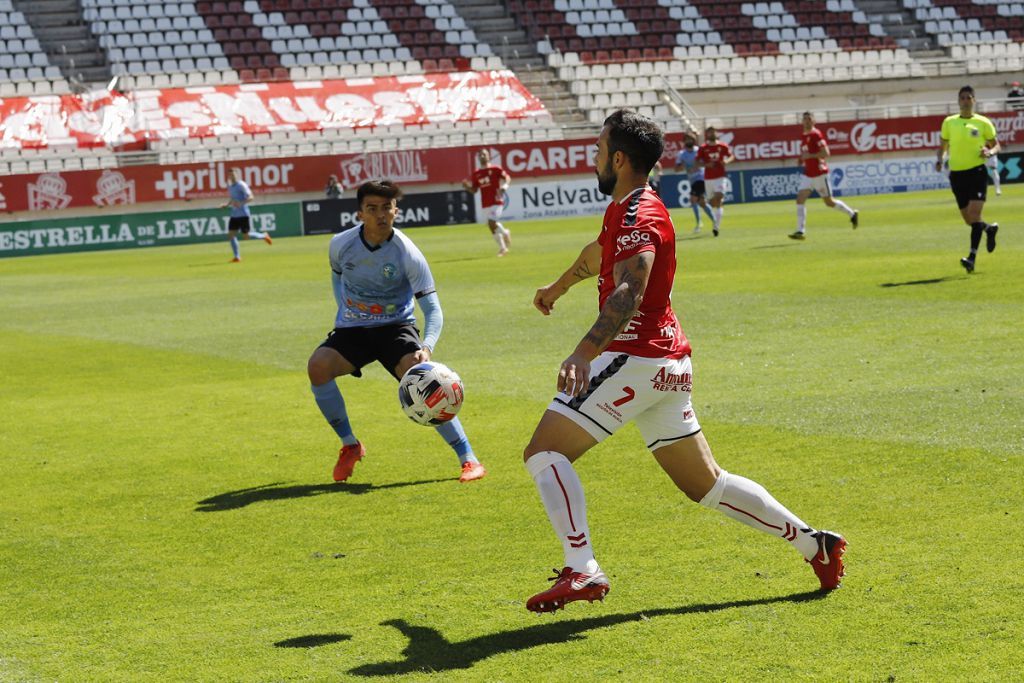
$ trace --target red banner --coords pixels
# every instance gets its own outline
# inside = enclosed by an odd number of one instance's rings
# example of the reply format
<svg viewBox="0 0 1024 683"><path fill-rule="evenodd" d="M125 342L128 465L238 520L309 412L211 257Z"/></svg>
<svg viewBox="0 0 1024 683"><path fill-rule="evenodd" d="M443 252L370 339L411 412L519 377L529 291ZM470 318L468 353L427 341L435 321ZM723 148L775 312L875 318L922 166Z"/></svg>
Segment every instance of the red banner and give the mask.
<svg viewBox="0 0 1024 683"><path fill-rule="evenodd" d="M486 71L305 82L267 83L141 91L125 94L103 91L79 95L23 97L0 100L0 145L7 147L37 147L60 144L93 147L139 144L149 140L196 136L261 133L284 130L308 130L459 121L489 118L523 118L547 115L544 106L510 71Z"/></svg>
<svg viewBox="0 0 1024 683"><path fill-rule="evenodd" d="M227 170L237 167L256 195L320 192L330 174L336 174L345 188L353 188L369 179L389 177L402 185L455 184L471 174L475 149L463 148L393 151L354 155L215 162L200 164L126 167L116 170L17 175L0 179L0 211L20 211L196 199L225 196ZM835 155L936 150L941 116L915 119L883 119L820 125ZM587 174L594 172L595 138L495 145L490 148L493 159L516 178ZM739 161L792 159L798 155L800 126L776 126L720 131L722 139L730 139ZM991 114L1003 144L1024 144L1024 112ZM681 134L669 134L663 164L670 169L681 143Z"/></svg>

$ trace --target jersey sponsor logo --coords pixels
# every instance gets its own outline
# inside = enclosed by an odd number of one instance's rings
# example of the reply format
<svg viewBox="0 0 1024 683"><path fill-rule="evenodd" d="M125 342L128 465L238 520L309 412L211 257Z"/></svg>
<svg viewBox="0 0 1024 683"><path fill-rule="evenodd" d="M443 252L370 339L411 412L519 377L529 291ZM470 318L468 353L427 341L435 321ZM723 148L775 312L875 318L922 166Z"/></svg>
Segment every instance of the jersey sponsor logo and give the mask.
<svg viewBox="0 0 1024 683"><path fill-rule="evenodd" d="M645 230L636 229L626 233L619 235L616 241L616 250L615 255L628 251L634 250L644 246L653 244L649 231Z"/></svg>
<svg viewBox="0 0 1024 683"><path fill-rule="evenodd" d="M690 392L692 389L692 373L673 373L666 370L663 366L651 380L653 389L658 391L685 392Z"/></svg>
<svg viewBox="0 0 1024 683"><path fill-rule="evenodd" d="M376 303L368 303L354 300L350 298L346 298L346 306L350 309L354 309L366 314L375 315L389 315L397 312L397 307L394 303L383 305Z"/></svg>

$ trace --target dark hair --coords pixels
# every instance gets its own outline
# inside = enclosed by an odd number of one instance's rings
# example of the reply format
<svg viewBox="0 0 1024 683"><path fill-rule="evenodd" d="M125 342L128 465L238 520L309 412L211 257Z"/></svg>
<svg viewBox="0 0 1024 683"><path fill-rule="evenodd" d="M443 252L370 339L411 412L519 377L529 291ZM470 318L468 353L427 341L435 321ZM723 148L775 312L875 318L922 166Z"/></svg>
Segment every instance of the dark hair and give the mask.
<svg viewBox="0 0 1024 683"><path fill-rule="evenodd" d="M806 111L802 113L802 117L804 116L808 116L812 118L814 118L813 114L809 111Z"/></svg>
<svg viewBox="0 0 1024 683"><path fill-rule="evenodd" d="M958 92L958 99L964 92L968 92L972 97L975 97L975 92L972 86L968 85L964 85Z"/></svg>
<svg viewBox="0 0 1024 683"><path fill-rule="evenodd" d="M623 109L612 113L604 122L604 126L609 127L608 148L609 157L618 151L624 152L635 172L648 174L661 157L664 150L664 137L660 126L653 120L630 110Z"/></svg>
<svg viewBox="0 0 1024 683"><path fill-rule="evenodd" d="M385 198L391 200L397 200L401 198L402 192L398 185L389 180L373 180L366 182L359 186L356 196L357 200L357 205L361 208L364 197L371 195Z"/></svg>

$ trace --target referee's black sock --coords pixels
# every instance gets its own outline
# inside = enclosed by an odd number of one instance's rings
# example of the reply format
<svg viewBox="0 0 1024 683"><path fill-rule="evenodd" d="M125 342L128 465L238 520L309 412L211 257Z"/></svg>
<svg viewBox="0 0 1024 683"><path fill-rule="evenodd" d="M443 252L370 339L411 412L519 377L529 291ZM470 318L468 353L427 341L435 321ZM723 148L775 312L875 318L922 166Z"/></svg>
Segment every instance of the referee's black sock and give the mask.
<svg viewBox="0 0 1024 683"><path fill-rule="evenodd" d="M972 261L975 256L979 247L982 236L988 226L984 221L979 221L971 224L971 247L970 252Z"/></svg>

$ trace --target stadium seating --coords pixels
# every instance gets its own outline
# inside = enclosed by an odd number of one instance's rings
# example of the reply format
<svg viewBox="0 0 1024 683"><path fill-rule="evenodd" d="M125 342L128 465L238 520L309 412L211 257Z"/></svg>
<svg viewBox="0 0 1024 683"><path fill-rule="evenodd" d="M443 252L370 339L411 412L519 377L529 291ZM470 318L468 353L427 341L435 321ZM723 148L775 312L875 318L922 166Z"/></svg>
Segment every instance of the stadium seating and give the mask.
<svg viewBox="0 0 1024 683"><path fill-rule="evenodd" d="M941 47L982 43L998 43L1024 40L1024 5L1019 2L974 0L903 0L903 7L913 11L917 20L923 22L927 33L935 37Z"/></svg>
<svg viewBox="0 0 1024 683"><path fill-rule="evenodd" d="M11 96L41 94L52 87L50 81L62 82L62 76L59 68L50 64L23 13L15 10L9 0L0 0L0 96ZM41 90L35 83L46 84ZM62 89L66 93L66 82Z"/></svg>
<svg viewBox="0 0 1024 683"><path fill-rule="evenodd" d="M858 11L851 0L828 0L772 2L744 2L736 0L632 0L628 3L616 3L612 0L511 0L509 8L528 29L542 54L554 52L576 52L592 62L630 61L673 58L675 47L697 47L701 56L723 56L807 51L813 43L824 49L872 48L895 47L895 43L879 26L872 26L863 12Z"/></svg>
<svg viewBox="0 0 1024 683"><path fill-rule="evenodd" d="M375 75L408 73L410 60L420 63L413 71L446 71L468 67L469 58L491 56L490 46L480 42L447 0L434 0L421 4L413 0L389 0L378 7L365 0L345 0L327 3L317 0L185 0L166 4L157 0L83 0L83 14L115 66L116 73L130 77L168 75L173 86L280 80L309 77L308 72L292 72L298 68L386 64L369 70ZM162 79L152 85L166 87ZM143 77L143 88L150 83Z"/></svg>
<svg viewBox="0 0 1024 683"><path fill-rule="evenodd" d="M609 110L627 104L663 121L673 117L659 93L666 81L678 90L750 87L927 76L925 64L897 45L850 0L509 0L504 4L573 95L577 106L591 122L600 122ZM454 3L443 0L81 0L83 17L99 40L123 89L136 90L282 80L305 81L424 73L434 71L503 69L505 65L476 35ZM361 153L375 150L539 140L563 136L551 118L522 125L518 122L471 121L445 125L377 127L371 135L348 129L152 141L148 158L170 163L313 154ZM1024 62L1024 4L1007 0L894 0L909 9L951 60L963 60L959 73L1021 72ZM7 0L0 0L0 97L66 93L69 85L47 58L24 16ZM0 173L110 167L117 161L109 150L77 150L58 144L30 151L0 147Z"/></svg>
<svg viewBox="0 0 1024 683"><path fill-rule="evenodd" d="M851 81L871 79L923 77L925 73L905 49L857 50L833 50L823 52L711 57L689 52L687 48L675 48L677 59L618 63L583 63L575 53L549 55L549 63L557 69L560 78L568 83L581 109L588 112L588 119L597 124L612 110L628 103L648 115L664 120L668 116L658 94L666 82L679 91L716 88L757 87L831 81Z"/></svg>

